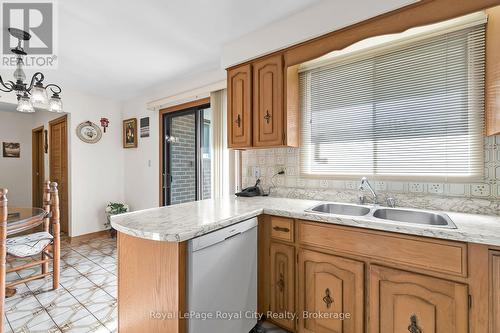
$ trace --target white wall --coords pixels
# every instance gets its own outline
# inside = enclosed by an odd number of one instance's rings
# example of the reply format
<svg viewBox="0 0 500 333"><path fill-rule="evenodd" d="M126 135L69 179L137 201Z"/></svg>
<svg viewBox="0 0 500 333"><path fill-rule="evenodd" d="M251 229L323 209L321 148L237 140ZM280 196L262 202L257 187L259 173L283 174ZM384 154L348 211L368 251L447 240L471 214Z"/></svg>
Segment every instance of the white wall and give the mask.
<svg viewBox="0 0 500 333"><path fill-rule="evenodd" d="M32 175L31 171L32 167L32 136L33 120L30 114L0 110L0 187L9 189L8 197L9 205L13 206L30 207L32 203ZM4 158L2 152L2 142L16 142L20 143L20 158Z"/></svg>
<svg viewBox="0 0 500 333"><path fill-rule="evenodd" d="M351 25L418 1L420 0L396 0L372 1L360 0L340 1L324 0L316 5L255 31L224 45L221 62L222 68L226 68L253 58L276 51Z"/></svg>
<svg viewBox="0 0 500 333"><path fill-rule="evenodd" d="M119 103L103 97L77 92L65 89L61 96L64 104L64 110L68 113L69 187L70 237L99 231L104 229L105 216L104 211L108 201L124 201L124 165L121 128L122 124L121 108ZM29 185L23 185L23 193L19 197L25 200L22 204L26 206L31 206L31 129L44 124L48 130L48 120L58 118L60 114L45 112L36 112L35 114L23 115L16 113L10 113L17 117L14 123L22 124L19 117L26 117L29 129L28 136L29 150L25 149L28 145L21 142L21 156L28 154L29 159L23 162L22 168L18 165L19 170L26 168L23 172L29 180ZM100 141L95 144L87 144L78 139L76 135L76 128L81 122L89 120L100 126L100 117L105 117L109 119L110 125ZM0 179L0 185L9 188L9 203L14 205L17 200L16 194L10 189L19 188L17 184L26 183L26 179L15 178L9 183ZM6 102L15 103L15 97L5 93L1 98ZM5 171L4 166L0 165L0 175ZM46 161L46 177L48 177L48 161ZM0 140L3 140L4 134L0 134ZM4 126L5 122L1 121L0 126ZM5 161L0 157L0 163ZM5 124L11 129L12 125ZM13 142L15 138L11 135Z"/></svg>
<svg viewBox="0 0 500 333"><path fill-rule="evenodd" d="M105 216L104 211L108 201L124 201L124 176L122 138L121 129L122 123L119 103L101 97L74 92L65 91L63 96L64 108L69 114L69 153L70 167L69 171L70 185L69 196L71 213L70 236L76 236L98 231L104 229ZM110 125L98 143L94 144L85 143L76 137L76 127L82 122L89 120L100 126L100 117L105 117L109 119Z"/></svg>

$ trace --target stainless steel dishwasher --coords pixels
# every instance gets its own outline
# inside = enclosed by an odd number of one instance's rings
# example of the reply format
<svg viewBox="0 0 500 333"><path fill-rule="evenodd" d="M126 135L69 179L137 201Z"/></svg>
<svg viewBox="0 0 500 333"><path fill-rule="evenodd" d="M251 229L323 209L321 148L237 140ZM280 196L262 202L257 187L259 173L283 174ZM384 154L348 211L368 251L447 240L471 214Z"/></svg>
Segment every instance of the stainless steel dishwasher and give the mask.
<svg viewBox="0 0 500 333"><path fill-rule="evenodd" d="M257 219L253 218L188 241L188 288L187 307L189 316L187 325L189 333L248 333L258 321L254 315L257 309Z"/></svg>

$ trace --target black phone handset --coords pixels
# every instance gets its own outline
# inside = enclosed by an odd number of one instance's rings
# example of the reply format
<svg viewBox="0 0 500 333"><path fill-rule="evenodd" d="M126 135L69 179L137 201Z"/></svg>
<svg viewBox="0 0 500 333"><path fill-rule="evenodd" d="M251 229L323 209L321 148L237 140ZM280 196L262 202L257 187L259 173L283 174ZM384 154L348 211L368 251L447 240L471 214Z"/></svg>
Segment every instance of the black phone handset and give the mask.
<svg viewBox="0 0 500 333"><path fill-rule="evenodd" d="M264 193L263 192L260 185L260 179L257 179L257 180L254 186L251 186L244 189L240 192L239 192L234 195L241 197L249 197L260 196Z"/></svg>

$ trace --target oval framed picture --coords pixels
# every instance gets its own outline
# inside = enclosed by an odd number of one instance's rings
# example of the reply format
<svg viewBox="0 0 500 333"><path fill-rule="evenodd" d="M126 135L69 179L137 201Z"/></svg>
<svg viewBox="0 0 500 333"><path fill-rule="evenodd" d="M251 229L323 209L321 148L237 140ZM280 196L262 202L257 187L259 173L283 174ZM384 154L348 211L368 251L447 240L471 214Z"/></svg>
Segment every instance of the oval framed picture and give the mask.
<svg viewBox="0 0 500 333"><path fill-rule="evenodd" d="M93 144L98 142L101 138L102 136L102 132L100 128L95 124L90 121L86 121L79 124L76 129L76 133L78 137L78 138L84 142Z"/></svg>

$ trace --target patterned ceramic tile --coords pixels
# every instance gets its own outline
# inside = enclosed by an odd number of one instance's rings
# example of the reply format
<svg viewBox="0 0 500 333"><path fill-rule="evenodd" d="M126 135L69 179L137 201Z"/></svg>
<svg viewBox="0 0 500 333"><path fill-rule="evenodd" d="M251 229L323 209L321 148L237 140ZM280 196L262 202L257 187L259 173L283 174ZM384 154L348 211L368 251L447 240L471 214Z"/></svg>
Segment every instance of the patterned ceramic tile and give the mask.
<svg viewBox="0 0 500 333"><path fill-rule="evenodd" d="M61 254L61 267L60 285L58 289L52 291L52 277L28 282L17 286L17 294L6 300L6 311L5 332L104 332L117 332L117 306L116 245L115 240L104 238L99 238L73 246L66 241L62 241ZM8 274L6 278L11 281L40 271L40 267L34 267L28 270ZM7 266L24 264L30 259L10 259Z"/></svg>
<svg viewBox="0 0 500 333"><path fill-rule="evenodd" d="M445 204L438 210L451 206L463 211L466 207L473 210L467 212L475 212L482 206L486 204L496 206L500 198L500 135L484 138L484 179L478 182L470 183L451 183L413 182L409 179L405 181L378 181L374 178L374 185L377 191L384 195L398 194L405 200L411 200L411 198L417 198L413 204L421 209L418 204L422 196L425 202L432 201L432 198L440 197L439 202ZM344 190L349 193L358 189L360 179L309 179L300 176L300 167L299 163L300 149L296 148L276 148L255 151L251 150L242 152L243 170L254 170L256 166L263 170L275 169L285 163L286 174L280 177L279 188L273 190L273 195L281 195L288 196L297 194L296 189L306 189L303 199L312 198L327 198L323 192L328 188L337 191ZM254 173L250 172L246 176L242 177L243 187L254 185L256 177ZM260 177L265 190L267 191L266 186L270 186L269 178L273 175L263 171ZM460 207L455 204L459 197L473 204ZM335 196L350 198L350 193L341 194L336 192ZM265 158L273 153L276 159Z"/></svg>

